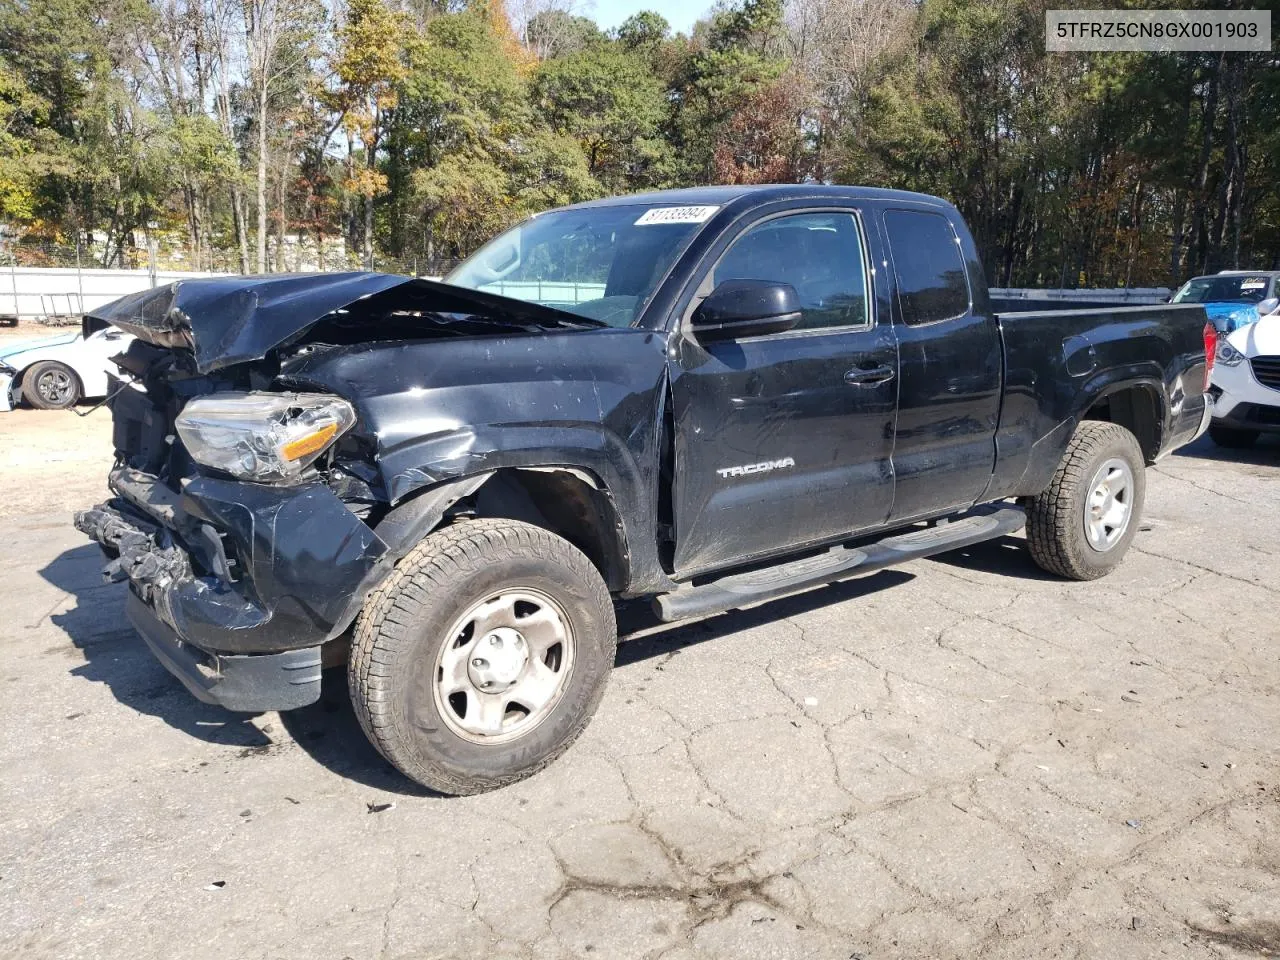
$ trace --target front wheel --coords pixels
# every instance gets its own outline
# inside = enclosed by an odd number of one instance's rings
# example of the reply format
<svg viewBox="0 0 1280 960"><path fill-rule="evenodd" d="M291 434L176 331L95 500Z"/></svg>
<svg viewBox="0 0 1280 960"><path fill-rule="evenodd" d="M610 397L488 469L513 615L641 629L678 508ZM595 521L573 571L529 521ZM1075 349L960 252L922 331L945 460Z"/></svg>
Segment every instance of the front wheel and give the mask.
<svg viewBox="0 0 1280 960"><path fill-rule="evenodd" d="M597 708L613 663L617 637L612 601L598 570L575 546L544 529L503 518L462 522L426 537L367 600L356 625L348 671L354 708L363 729L380 752L408 778L445 794L472 794L499 787L534 774L560 755L579 735Z"/></svg>
<svg viewBox="0 0 1280 960"><path fill-rule="evenodd" d="M1027 537L1033 559L1044 570L1074 580L1093 580L1105 575L1119 564L1137 531L1145 496L1145 464L1137 441L1132 433L1120 425L1100 421L1081 421L1049 486L1031 500L1027 513Z"/></svg>
<svg viewBox="0 0 1280 960"><path fill-rule="evenodd" d="M45 361L34 364L23 376L22 394L32 406L41 409L67 409L75 405L81 398L82 392L79 378L68 366L55 361Z"/></svg>
<svg viewBox="0 0 1280 960"><path fill-rule="evenodd" d="M1259 437L1258 431L1220 426L1211 424L1208 431L1211 438L1217 446L1229 449L1247 449L1253 447Z"/></svg>

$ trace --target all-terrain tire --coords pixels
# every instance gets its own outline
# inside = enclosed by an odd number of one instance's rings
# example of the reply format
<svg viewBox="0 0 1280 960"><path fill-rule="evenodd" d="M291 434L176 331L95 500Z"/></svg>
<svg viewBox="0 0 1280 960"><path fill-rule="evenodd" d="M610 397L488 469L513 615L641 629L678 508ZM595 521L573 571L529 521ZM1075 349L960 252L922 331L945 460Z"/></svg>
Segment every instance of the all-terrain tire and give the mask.
<svg viewBox="0 0 1280 960"><path fill-rule="evenodd" d="M1145 463L1138 443L1132 432L1117 424L1100 421L1082 421L1076 429L1056 473L1048 486L1029 502L1027 509L1027 538L1033 560L1045 571L1074 580L1092 580L1106 575L1120 563L1138 529L1145 497ZM1092 484L1102 466L1114 458L1124 461L1131 471L1133 485L1127 525L1118 540L1105 550L1098 550L1091 544L1086 531L1086 507Z"/></svg>
<svg viewBox="0 0 1280 960"><path fill-rule="evenodd" d="M382 755L410 779L441 793L463 795L494 789L535 774L562 754L582 732L600 702L614 659L617 637L612 600L599 572L584 554L567 541L539 527L507 519L476 519L449 526L424 538L368 598L356 623L347 673L354 707L363 730ZM475 604L503 592L524 588L551 598L563 613L574 643L570 672L551 711L527 733L503 742L474 742L450 729L434 686L443 645L459 642L448 634L451 626Z"/></svg>
<svg viewBox="0 0 1280 960"><path fill-rule="evenodd" d="M1258 431L1220 426L1211 424L1208 432L1215 445L1228 449L1248 449L1254 446L1259 437Z"/></svg>
<svg viewBox="0 0 1280 960"><path fill-rule="evenodd" d="M42 361L32 365L25 373L22 382L22 397L32 406L38 409L70 409L82 398L83 392L79 378L76 373L64 364L56 361Z"/></svg>

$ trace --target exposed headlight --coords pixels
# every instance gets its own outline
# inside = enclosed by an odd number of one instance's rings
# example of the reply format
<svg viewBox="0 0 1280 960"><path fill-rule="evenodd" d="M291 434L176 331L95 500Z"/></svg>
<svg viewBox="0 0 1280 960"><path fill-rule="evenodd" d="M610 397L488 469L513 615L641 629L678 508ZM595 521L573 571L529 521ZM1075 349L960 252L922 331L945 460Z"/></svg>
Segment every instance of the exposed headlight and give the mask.
<svg viewBox="0 0 1280 960"><path fill-rule="evenodd" d="M1216 353L1216 361L1226 366L1236 367L1246 359L1245 355L1232 346L1226 338L1222 337L1219 341Z"/></svg>
<svg viewBox="0 0 1280 960"><path fill-rule="evenodd" d="M197 397L189 402L176 419L176 429L191 457L197 462L242 478L257 481L292 481L356 421L352 406L341 398L323 394L234 393L230 392Z"/></svg>

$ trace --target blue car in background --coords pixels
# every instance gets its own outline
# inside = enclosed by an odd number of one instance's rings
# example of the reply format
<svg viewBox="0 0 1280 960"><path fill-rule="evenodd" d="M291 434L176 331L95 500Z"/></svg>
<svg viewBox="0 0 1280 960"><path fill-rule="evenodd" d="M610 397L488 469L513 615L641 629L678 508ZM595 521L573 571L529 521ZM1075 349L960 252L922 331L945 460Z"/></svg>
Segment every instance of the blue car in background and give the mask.
<svg viewBox="0 0 1280 960"><path fill-rule="evenodd" d="M1228 334L1265 316L1276 314L1280 305L1280 271L1224 271L1216 275L1196 277L1186 282L1171 299L1175 303L1196 303L1204 305L1208 317L1220 334Z"/></svg>

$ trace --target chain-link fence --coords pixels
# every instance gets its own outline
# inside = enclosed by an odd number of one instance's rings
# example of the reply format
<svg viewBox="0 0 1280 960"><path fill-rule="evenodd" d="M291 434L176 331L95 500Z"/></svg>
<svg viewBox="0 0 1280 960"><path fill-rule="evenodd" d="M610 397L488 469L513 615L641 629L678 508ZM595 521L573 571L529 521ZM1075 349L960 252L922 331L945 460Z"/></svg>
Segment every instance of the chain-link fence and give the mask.
<svg viewBox="0 0 1280 960"><path fill-rule="evenodd" d="M0 266L26 268L58 268L179 271L225 273L239 272L238 256L226 251L203 249L196 256L186 244L168 240L158 241L146 247L126 246L109 250L101 243L79 245L43 240L24 240L0 239Z"/></svg>

